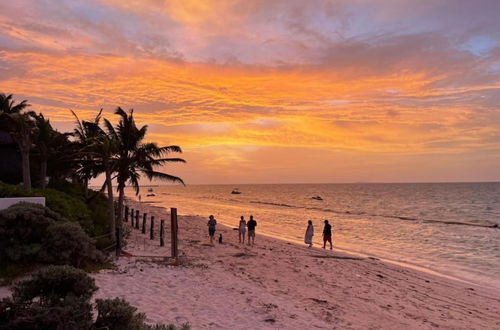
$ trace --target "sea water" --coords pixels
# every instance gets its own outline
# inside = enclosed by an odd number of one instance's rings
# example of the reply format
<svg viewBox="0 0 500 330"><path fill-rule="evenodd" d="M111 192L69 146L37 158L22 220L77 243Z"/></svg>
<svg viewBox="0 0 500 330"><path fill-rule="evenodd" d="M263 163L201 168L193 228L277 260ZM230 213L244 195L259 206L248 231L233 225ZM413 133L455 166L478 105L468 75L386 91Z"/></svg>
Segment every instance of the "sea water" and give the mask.
<svg viewBox="0 0 500 330"><path fill-rule="evenodd" d="M257 235L264 234L302 243L308 220L312 220L315 227L314 243L316 247L322 246L323 219L328 219L333 226L334 248L378 257L388 260L421 267L478 284L500 288L500 227L500 195L500 183L443 183L361 184L276 184L254 185L213 185L161 186L153 188L155 196L147 197L146 187L141 190L142 201L155 203L159 206L176 207L180 215L197 215L207 218L212 213L220 223L236 227L242 214L247 220L251 214L258 222ZM233 188L239 188L240 194L231 194ZM324 200L315 200L314 196L319 196ZM131 189L127 194L132 195Z"/></svg>

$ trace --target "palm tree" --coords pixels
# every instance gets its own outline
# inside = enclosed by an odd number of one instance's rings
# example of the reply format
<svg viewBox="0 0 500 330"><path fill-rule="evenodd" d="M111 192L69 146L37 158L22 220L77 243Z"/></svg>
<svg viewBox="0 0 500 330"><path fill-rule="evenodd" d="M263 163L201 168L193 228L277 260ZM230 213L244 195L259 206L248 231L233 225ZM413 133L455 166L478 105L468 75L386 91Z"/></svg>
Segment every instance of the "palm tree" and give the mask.
<svg viewBox="0 0 500 330"><path fill-rule="evenodd" d="M23 184L26 189L31 189L30 160L30 152L31 148L33 131L35 126L29 112L28 114L21 111L30 106L25 99L16 105L12 94L7 95L3 93L0 93L0 125L9 132L12 137L17 143L21 153L23 178Z"/></svg>
<svg viewBox="0 0 500 330"><path fill-rule="evenodd" d="M101 109L94 119L93 121L81 121L73 110L70 110L76 120L76 127L72 134L76 139L77 146L81 149L84 150L94 143L98 137L101 130L99 126L103 109ZM76 174L81 180L85 189L85 196L88 197L88 185L91 178L96 176L93 167L88 165L92 163L92 153L82 153L81 156L79 168Z"/></svg>
<svg viewBox="0 0 500 330"><path fill-rule="evenodd" d="M50 123L50 120L46 119L42 113L32 115L35 121L36 130L33 138L40 162L40 181L39 185L44 190L46 186L47 166L49 158L62 143L68 134L63 134L53 129Z"/></svg>
<svg viewBox="0 0 500 330"><path fill-rule="evenodd" d="M101 173L105 173L105 182L103 188L107 188L108 202L108 215L111 238L115 238L116 223L115 219L114 204L113 189L112 182L113 178L112 176L116 168L116 160L115 156L118 152L119 148L119 144L115 137L107 134L101 127L97 126L98 133L91 144L84 151L90 153L93 159L92 170L95 176Z"/></svg>
<svg viewBox="0 0 500 330"><path fill-rule="evenodd" d="M0 113L4 113L8 114L19 113L26 108L30 106L27 102L29 101L25 100L24 100L16 104L14 100L13 99L13 95L11 94L7 95L3 93L0 93Z"/></svg>
<svg viewBox="0 0 500 330"><path fill-rule="evenodd" d="M118 107L114 113L120 116L119 122L115 127L106 119L105 123L109 136L118 141L119 149L116 159L116 165L118 189L119 194L118 203L118 226L121 230L121 225L123 217L124 191L127 183L130 183L135 190L136 195L139 194L140 188L139 182L141 175L145 175L149 180L156 179L185 184L181 178L161 172L155 170L156 167L172 162L185 162L185 160L180 158L162 158L171 153L182 153L181 147L175 145L159 147L156 143L149 143L143 142L145 136L147 132L147 125L137 129L132 110L127 114L122 108Z"/></svg>

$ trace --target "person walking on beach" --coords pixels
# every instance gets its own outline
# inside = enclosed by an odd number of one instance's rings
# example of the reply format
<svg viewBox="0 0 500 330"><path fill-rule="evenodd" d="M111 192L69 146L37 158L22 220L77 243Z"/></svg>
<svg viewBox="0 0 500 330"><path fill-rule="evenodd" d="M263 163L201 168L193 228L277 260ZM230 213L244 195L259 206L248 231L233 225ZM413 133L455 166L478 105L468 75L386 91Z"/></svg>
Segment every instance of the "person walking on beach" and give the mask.
<svg viewBox="0 0 500 330"><path fill-rule="evenodd" d="M308 224L305 235L305 244L309 244L309 247L312 247L312 241L314 234L314 229L313 224L311 220L308 220Z"/></svg>
<svg viewBox="0 0 500 330"><path fill-rule="evenodd" d="M210 240L210 244L214 246L213 241L216 229L216 225L217 223L213 215L209 215L209 220L207 224L209 233Z"/></svg>
<svg viewBox="0 0 500 330"><path fill-rule="evenodd" d="M247 225L243 215L240 218L238 231L239 233L239 243L241 243L245 244L245 240L246 228Z"/></svg>
<svg viewBox="0 0 500 330"><path fill-rule="evenodd" d="M323 249L327 248L326 247L326 243L329 242L330 244L330 250L334 249L333 248L332 239L332 235L331 226L328 221L329 220L324 220L323 238L324 246L323 244Z"/></svg>
<svg viewBox="0 0 500 330"><path fill-rule="evenodd" d="M255 227L257 226L257 222L254 219L252 215L251 214L250 219L247 224L248 230L248 245L254 245L255 233Z"/></svg>

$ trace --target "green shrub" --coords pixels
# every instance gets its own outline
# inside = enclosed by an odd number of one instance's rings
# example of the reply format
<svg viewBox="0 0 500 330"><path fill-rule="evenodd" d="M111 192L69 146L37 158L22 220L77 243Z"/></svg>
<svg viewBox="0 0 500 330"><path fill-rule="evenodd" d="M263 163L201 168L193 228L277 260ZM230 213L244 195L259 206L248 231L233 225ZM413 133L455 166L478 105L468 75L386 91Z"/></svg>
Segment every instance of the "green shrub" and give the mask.
<svg viewBox="0 0 500 330"><path fill-rule="evenodd" d="M132 306L126 301L120 298L113 299L96 299L96 308L98 313L97 318L94 324L94 329L123 330L188 330L191 328L186 324L179 329L174 325L162 325L164 324L149 325L145 323L146 314L142 313L138 313L136 308Z"/></svg>
<svg viewBox="0 0 500 330"><path fill-rule="evenodd" d="M94 235L94 230L91 213L83 201L77 198L53 189L49 189L41 190L37 189L33 191L35 196L42 196L46 198L46 206L52 210L58 213L62 216L71 221L78 222L87 233L91 235Z"/></svg>
<svg viewBox="0 0 500 330"><path fill-rule="evenodd" d="M0 302L0 330L7 330L89 330L92 326L92 316L90 312L91 305L80 301L67 301L64 305L50 306L42 306L36 303L26 305L14 302L8 298Z"/></svg>
<svg viewBox="0 0 500 330"><path fill-rule="evenodd" d="M72 183L65 180L53 180L49 183L49 187L65 193L81 200L86 204L90 212L94 230L93 232L95 236L100 236L109 233L109 228L107 196L101 192L90 189L87 189L87 193L81 185ZM105 238L99 238L96 243L98 247L105 247L111 244L109 237Z"/></svg>
<svg viewBox="0 0 500 330"><path fill-rule="evenodd" d="M31 278L23 281L14 286L12 297L0 301L0 329L19 330L37 329L42 330L88 330L92 329L123 330L179 330L173 325L147 325L144 321L146 315L137 312L137 309L121 298L96 300L97 318L93 323L91 297L97 290L94 279L81 270L76 269L70 266L50 266L33 274ZM191 328L187 324L182 326L180 330L187 330Z"/></svg>
<svg viewBox="0 0 500 330"><path fill-rule="evenodd" d="M14 329L18 330L31 329L53 329L64 330L89 329L92 325L92 306L89 301L97 288L93 279L83 271L69 266L50 266L33 274L31 278L23 281L14 286L12 298L5 299L0 302L0 329Z"/></svg>
<svg viewBox="0 0 500 330"><path fill-rule="evenodd" d="M113 299L96 299L96 306L98 314L95 324L95 328L102 328L112 330L141 330L144 324L145 316L143 313L137 313L137 308L133 307L126 301L120 298Z"/></svg>
<svg viewBox="0 0 500 330"><path fill-rule="evenodd" d="M19 273L23 266L41 263L68 264L79 267L103 261L103 255L95 247L94 242L83 230L78 223L71 223L49 209L40 205L27 203L19 203L0 211L0 276Z"/></svg>
<svg viewBox="0 0 500 330"><path fill-rule="evenodd" d="M71 221L78 222L87 233L93 235L93 226L91 212L81 199L67 194L63 192L53 189L33 189L29 191L17 186L10 185L0 182L0 197L46 197L46 206L59 214L63 217Z"/></svg>
<svg viewBox="0 0 500 330"><path fill-rule="evenodd" d="M19 203L0 211L0 266L11 262L22 263L26 264L35 261L42 248L42 241L46 233L47 227L53 223L63 221L63 219L56 213L47 208L37 204L25 203Z"/></svg>
<svg viewBox="0 0 500 330"><path fill-rule="evenodd" d="M45 262L53 264L67 264L79 267L93 263L103 261L102 255L96 248L94 242L83 230L78 224L68 222L64 223L55 223L50 225L47 229L47 233L43 240L42 258Z"/></svg>
<svg viewBox="0 0 500 330"><path fill-rule="evenodd" d="M36 300L41 305L57 305L75 299L83 301L89 301L92 296L97 290L94 279L82 270L66 265L61 266L49 266L34 273L31 278L17 283L13 288L13 301L23 303L30 303Z"/></svg>

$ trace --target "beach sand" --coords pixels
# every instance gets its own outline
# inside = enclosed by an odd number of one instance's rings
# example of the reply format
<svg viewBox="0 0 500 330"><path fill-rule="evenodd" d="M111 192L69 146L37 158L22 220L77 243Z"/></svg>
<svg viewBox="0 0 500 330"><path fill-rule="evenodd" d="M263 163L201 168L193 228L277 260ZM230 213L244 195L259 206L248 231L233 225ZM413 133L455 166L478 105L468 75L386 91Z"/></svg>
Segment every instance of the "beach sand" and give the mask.
<svg viewBox="0 0 500 330"><path fill-rule="evenodd" d="M147 321L151 323L189 323L193 329L440 329L500 329L500 294L496 291L381 261L375 258L360 257L334 251L313 248L259 235L258 228L255 247L238 244L237 230L219 225L216 236L221 232L225 243L209 246L206 219L193 216L179 216L179 248L184 264L179 266L168 266L161 257L170 255L169 217L166 210L143 203L138 208L156 216L156 225L162 217L167 227L165 247L159 248L158 230L154 241L149 240L149 221L146 236L126 225L130 232L126 250L130 255L116 260L117 269L105 270L93 275L99 288L95 298L123 297L147 315ZM128 202L137 208L137 202Z"/></svg>
<svg viewBox="0 0 500 330"><path fill-rule="evenodd" d="M206 219L193 216L180 216L179 221L179 249L186 262L181 266L167 266L157 258L144 256L170 256L170 237L168 231L164 249L159 247L158 238L153 241L135 229L131 231L127 251L137 257L122 257L117 262L118 270L102 272L94 276L99 287L97 297L123 297L147 315L148 322L172 322L178 324L188 322L195 329L419 329L435 328L456 329L500 329L500 293L489 289L369 258L360 257L323 249L303 246L259 235L258 228L255 247L238 244L237 230L219 225L216 237L222 232L224 244L209 245ZM165 220L168 229L170 222L165 210L145 203L138 208Z"/></svg>

